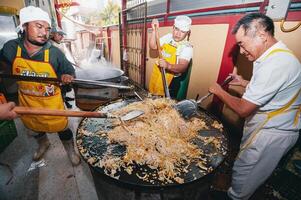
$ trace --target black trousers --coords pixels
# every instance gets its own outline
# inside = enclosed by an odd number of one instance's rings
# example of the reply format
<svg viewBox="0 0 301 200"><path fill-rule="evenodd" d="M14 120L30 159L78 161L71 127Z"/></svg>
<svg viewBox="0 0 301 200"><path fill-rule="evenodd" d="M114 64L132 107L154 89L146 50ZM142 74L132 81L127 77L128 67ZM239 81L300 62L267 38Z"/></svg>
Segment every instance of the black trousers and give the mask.
<svg viewBox="0 0 301 200"><path fill-rule="evenodd" d="M73 134L71 130L69 128L63 131L59 132L58 131L58 135L60 139L60 140L64 141L69 140L73 138ZM38 135L35 135L34 138L38 139L44 136L45 134L45 132L39 132Z"/></svg>

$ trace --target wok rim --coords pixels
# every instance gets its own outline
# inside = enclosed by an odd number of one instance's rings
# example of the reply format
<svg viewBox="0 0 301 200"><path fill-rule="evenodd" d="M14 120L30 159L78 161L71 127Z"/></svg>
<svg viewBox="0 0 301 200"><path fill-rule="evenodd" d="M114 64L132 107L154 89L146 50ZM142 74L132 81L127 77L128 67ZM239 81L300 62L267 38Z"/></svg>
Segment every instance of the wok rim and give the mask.
<svg viewBox="0 0 301 200"><path fill-rule="evenodd" d="M125 74L126 73L122 70L118 68L110 67L100 67L107 70L108 69L112 71L115 71L119 73L118 75L102 79L91 79L89 80L102 81L110 81L111 79L112 83L115 79L117 79ZM92 69L88 69L86 70L90 70L94 71ZM81 78L84 79L86 79L86 77ZM76 76L78 79L79 77L77 77L77 74L76 75ZM84 71L83 69L82 71Z"/></svg>

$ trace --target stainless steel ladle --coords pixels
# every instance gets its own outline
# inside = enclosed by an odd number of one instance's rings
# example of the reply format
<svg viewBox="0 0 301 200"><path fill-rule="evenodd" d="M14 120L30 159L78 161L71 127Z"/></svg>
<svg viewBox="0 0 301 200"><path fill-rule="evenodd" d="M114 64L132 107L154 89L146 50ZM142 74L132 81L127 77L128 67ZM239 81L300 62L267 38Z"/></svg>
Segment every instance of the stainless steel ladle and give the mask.
<svg viewBox="0 0 301 200"><path fill-rule="evenodd" d="M198 104L200 104L206 99L213 94L209 92L208 94L202 97L198 100L189 99L181 101L174 105L174 106L178 111L184 118L188 119L192 116L196 114L197 114L198 106ZM221 85L221 86L225 86L226 85L234 79L234 77L232 76L228 76L225 80Z"/></svg>

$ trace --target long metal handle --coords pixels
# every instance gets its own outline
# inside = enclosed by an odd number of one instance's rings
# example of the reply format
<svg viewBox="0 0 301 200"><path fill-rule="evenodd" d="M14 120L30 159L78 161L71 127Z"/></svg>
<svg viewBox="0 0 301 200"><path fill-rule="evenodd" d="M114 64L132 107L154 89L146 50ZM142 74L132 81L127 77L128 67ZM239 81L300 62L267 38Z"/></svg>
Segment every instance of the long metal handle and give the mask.
<svg viewBox="0 0 301 200"><path fill-rule="evenodd" d="M115 83L103 81L83 80L85 79L75 79L71 82L74 84L82 84L96 86L102 86L115 88L122 89L132 89L135 87L131 86L123 85Z"/></svg>
<svg viewBox="0 0 301 200"><path fill-rule="evenodd" d="M208 93L204 96L200 98L197 102L197 104L201 103L202 101L206 99L213 94L209 92L210 93Z"/></svg>
<svg viewBox="0 0 301 200"><path fill-rule="evenodd" d="M14 75L10 74L4 74L0 73L0 78L4 78L18 80L22 81L41 82L51 82L56 83L58 84L62 82L60 81L56 78L43 77L29 76Z"/></svg>
<svg viewBox="0 0 301 200"><path fill-rule="evenodd" d="M167 83L166 77L166 73L165 68L160 68L161 71L163 84L165 96L167 98L171 98L169 90Z"/></svg>
<svg viewBox="0 0 301 200"><path fill-rule="evenodd" d="M221 85L222 86L224 86L231 82L234 78L233 76L228 76ZM206 93L208 94L204 96L198 100L197 99L197 104L201 103L202 101L206 99L213 94L209 92L210 93Z"/></svg>
<svg viewBox="0 0 301 200"><path fill-rule="evenodd" d="M102 118L107 117L107 114L105 113L96 112L80 111L61 110L47 109L42 108L24 107L20 106L16 106L13 110L18 114L23 115L39 115L56 116L60 116L77 117L81 117L98 118Z"/></svg>
<svg viewBox="0 0 301 200"><path fill-rule="evenodd" d="M160 67L161 74L162 78L163 86L166 99L167 98L171 98L167 83L166 77L166 73L165 68ZM159 55L160 60L162 57L163 59L162 52L160 50L160 45L158 31L156 25L155 27L155 34L157 47Z"/></svg>
<svg viewBox="0 0 301 200"><path fill-rule="evenodd" d="M61 82L60 80L56 78L42 77L24 76L17 75L3 74L0 73L0 77L3 78L14 79L16 80L38 82L49 82L57 84L61 84ZM98 86L111 87L121 89L133 89L133 86L128 86L110 82L102 81L97 81L81 79L74 79L72 82L72 84L82 84L94 86Z"/></svg>

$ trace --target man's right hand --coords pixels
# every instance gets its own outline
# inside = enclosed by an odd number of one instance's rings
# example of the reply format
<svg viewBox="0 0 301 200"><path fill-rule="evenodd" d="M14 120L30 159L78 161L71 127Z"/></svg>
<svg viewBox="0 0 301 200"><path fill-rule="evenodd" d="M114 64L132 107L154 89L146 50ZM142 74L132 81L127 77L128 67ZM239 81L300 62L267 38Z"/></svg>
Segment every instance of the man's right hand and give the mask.
<svg viewBox="0 0 301 200"><path fill-rule="evenodd" d="M74 79L74 77L68 74L62 74L61 76L61 80L63 84L70 84Z"/></svg>
<svg viewBox="0 0 301 200"><path fill-rule="evenodd" d="M155 30L156 27L158 30L159 27L159 23L158 19L154 19L153 18L152 23L151 25L153 30Z"/></svg>

